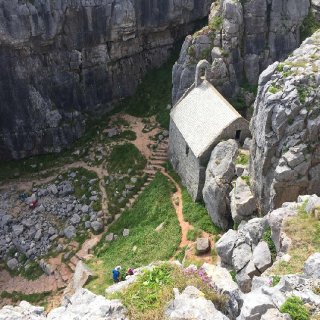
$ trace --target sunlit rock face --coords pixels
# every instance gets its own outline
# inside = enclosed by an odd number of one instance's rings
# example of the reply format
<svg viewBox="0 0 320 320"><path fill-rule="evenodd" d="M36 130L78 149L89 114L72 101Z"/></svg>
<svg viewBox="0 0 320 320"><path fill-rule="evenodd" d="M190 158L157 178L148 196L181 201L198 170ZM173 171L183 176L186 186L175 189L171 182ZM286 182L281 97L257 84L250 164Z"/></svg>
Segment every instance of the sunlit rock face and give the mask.
<svg viewBox="0 0 320 320"><path fill-rule="evenodd" d="M32 0L0 0L0 159L20 158L40 153L58 152L83 134L85 126L85 114L110 109L110 103L133 93L139 81L148 69L159 66L167 59L175 42L190 32L199 20L208 16L211 0L189 0L185 1L163 0Z"/></svg>

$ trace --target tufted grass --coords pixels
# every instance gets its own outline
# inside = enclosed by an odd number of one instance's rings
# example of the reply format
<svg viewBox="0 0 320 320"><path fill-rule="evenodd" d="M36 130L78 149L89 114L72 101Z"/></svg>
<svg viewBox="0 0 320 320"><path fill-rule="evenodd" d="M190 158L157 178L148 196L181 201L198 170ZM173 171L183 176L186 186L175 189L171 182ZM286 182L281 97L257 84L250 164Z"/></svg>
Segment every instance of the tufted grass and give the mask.
<svg viewBox="0 0 320 320"><path fill-rule="evenodd" d="M171 201L171 194L174 190L174 186L161 173L157 173L155 178L139 197L132 208L124 211L119 219L115 223L111 225L107 233L111 232L118 235L118 239L110 243L106 243L104 236L95 249L95 257L88 263L94 272L95 278L87 286L88 289L99 294L103 294L106 287L112 283L112 269L117 265L121 265L124 270L130 267L134 268L147 265L154 261L170 259L176 251L180 243L181 237L181 231L175 211ZM122 231L126 228L130 229L130 235L127 237L122 237ZM155 229L163 222L164 226L158 233Z"/></svg>
<svg viewBox="0 0 320 320"><path fill-rule="evenodd" d="M278 275L301 273L303 270L304 264L310 255L320 251L320 221L316 219L313 215L305 213L303 204L298 211L298 215L287 220L284 225L284 231L292 241L292 243L288 253L292 259L288 262L282 261L274 265L269 272L273 274Z"/></svg>
<svg viewBox="0 0 320 320"><path fill-rule="evenodd" d="M198 272L192 272L185 274L184 271L177 266L166 263L156 267L151 271L147 271L138 278L137 282L131 285L124 292L116 294L110 297L119 298L121 299L128 310L128 317L132 320L160 320L165 319L165 309L167 305L174 297L173 288L177 288L181 292L188 286L190 285L194 286L203 292L203 296L207 299L212 301L218 310L224 310L227 299L224 295L220 295L205 282L201 277Z"/></svg>

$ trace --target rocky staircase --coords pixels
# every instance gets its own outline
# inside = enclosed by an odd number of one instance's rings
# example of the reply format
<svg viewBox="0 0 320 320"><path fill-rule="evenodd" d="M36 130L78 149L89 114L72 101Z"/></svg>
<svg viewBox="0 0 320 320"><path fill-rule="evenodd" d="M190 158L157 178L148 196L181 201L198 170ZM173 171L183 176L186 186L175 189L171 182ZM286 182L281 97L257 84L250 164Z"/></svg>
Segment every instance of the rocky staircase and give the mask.
<svg viewBox="0 0 320 320"><path fill-rule="evenodd" d="M167 160L168 139L166 138L159 143L157 148L153 151L151 156L144 171L144 173L148 176L146 181L139 191L134 195L130 198L125 207L121 209L122 212L128 208L130 208L134 203L139 196L141 194L154 178L157 172L163 170L163 165Z"/></svg>

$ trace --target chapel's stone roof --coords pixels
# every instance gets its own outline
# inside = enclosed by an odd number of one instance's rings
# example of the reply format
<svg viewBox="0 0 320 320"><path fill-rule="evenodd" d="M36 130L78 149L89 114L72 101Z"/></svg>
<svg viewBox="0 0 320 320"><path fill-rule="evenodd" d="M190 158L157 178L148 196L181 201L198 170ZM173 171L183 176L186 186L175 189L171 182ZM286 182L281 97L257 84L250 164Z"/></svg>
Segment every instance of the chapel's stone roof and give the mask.
<svg viewBox="0 0 320 320"><path fill-rule="evenodd" d="M196 157L200 157L215 141L223 131L227 127L236 120L242 117L232 106L207 80L204 80L199 86L192 89L183 97L180 99L171 112L171 118L186 141L186 142Z"/></svg>

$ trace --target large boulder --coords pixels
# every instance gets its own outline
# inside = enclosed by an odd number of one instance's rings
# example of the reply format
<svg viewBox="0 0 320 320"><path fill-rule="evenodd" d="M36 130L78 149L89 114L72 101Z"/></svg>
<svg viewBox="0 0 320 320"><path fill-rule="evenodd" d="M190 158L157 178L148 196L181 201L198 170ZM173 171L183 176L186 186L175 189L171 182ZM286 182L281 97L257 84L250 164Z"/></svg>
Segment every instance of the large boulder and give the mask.
<svg viewBox="0 0 320 320"><path fill-rule="evenodd" d="M67 303L69 299L75 292L83 287L93 275L92 271L80 260L77 264L75 270L73 277L71 281L68 285L64 291L62 301Z"/></svg>
<svg viewBox="0 0 320 320"><path fill-rule="evenodd" d="M284 61L273 65L268 76L264 75L259 84L258 92L254 107L254 113L250 125L252 136L252 145L250 155L250 175L252 179L251 187L259 202L262 212L266 213L279 207L285 202L295 201L300 194L320 194L319 180L320 176L320 149L317 137L320 129L320 121L319 112L320 108L319 79L318 69L319 59L315 54L319 49L320 32L318 31L309 38Z"/></svg>
<svg viewBox="0 0 320 320"><path fill-rule="evenodd" d="M249 293L244 296L244 303L239 316L236 320L259 320L263 314L267 312L270 309L274 309L275 307L270 297L260 292L255 291Z"/></svg>
<svg viewBox="0 0 320 320"><path fill-rule="evenodd" d="M272 232L271 236L276 248L278 254L283 254L287 252L289 248L288 247L288 243L291 241L288 241L287 237L283 230L283 225L286 219L294 216L297 214L297 210L294 210L286 207L282 207L271 212L267 215L267 220Z"/></svg>
<svg viewBox="0 0 320 320"><path fill-rule="evenodd" d="M229 194L231 190L231 182L235 174L235 164L238 153L238 143L234 140L230 139L230 140L221 142L213 149L206 171L206 178L203 190L203 198L207 209L213 223L225 230L232 225L232 221L230 211L230 207Z"/></svg>
<svg viewBox="0 0 320 320"><path fill-rule="evenodd" d="M45 320L46 318L45 314L44 309L43 307L36 307L25 301L23 301L17 306L8 306L10 305L5 306L1 309L0 310L0 319L3 320Z"/></svg>
<svg viewBox="0 0 320 320"><path fill-rule="evenodd" d="M252 257L252 261L256 268L262 273L273 264L272 263L271 253L269 249L268 245L265 241L261 241L255 248L253 251Z"/></svg>
<svg viewBox="0 0 320 320"><path fill-rule="evenodd" d="M230 194L231 202L231 209L232 217L235 223L239 223L243 220L248 220L254 216L256 212L257 208L256 200L251 191L250 187L247 182L243 177L238 177L236 181L235 186Z"/></svg>
<svg viewBox="0 0 320 320"><path fill-rule="evenodd" d="M287 314L281 313L278 309L274 308L275 309L269 309L266 313L262 315L261 320L291 320L291 317Z"/></svg>
<svg viewBox="0 0 320 320"><path fill-rule="evenodd" d="M234 249L237 238L237 231L230 229L216 242L216 248L217 252L221 259L222 264L227 265L232 265L232 257L233 249Z"/></svg>
<svg viewBox="0 0 320 320"><path fill-rule="evenodd" d="M228 320L228 318L215 308L214 304L210 300L206 300L203 295L203 293L196 288L192 286L187 286L181 295L177 289L174 290L175 294L174 300L170 302L165 312L165 314L168 319L177 320Z"/></svg>
<svg viewBox="0 0 320 320"><path fill-rule="evenodd" d="M69 300L69 304L52 310L47 316L47 320L79 320L77 319L86 320L129 320L126 316L126 310L119 300L107 300L102 296L96 295L89 291L85 289L79 289Z"/></svg>
<svg viewBox="0 0 320 320"><path fill-rule="evenodd" d="M205 263L202 267L206 274L209 280L211 286L219 293L224 295L228 298L226 307L227 315L231 317L232 319L236 318L239 314L243 303L242 293L238 286L236 282L234 282L230 273L227 269L217 266L211 264Z"/></svg>
<svg viewBox="0 0 320 320"><path fill-rule="evenodd" d="M266 218L254 218L246 222L242 222L239 226L237 231L231 229L220 238L216 245L217 252L221 259L221 264L227 267L235 272L236 280L242 292L246 293L250 291L253 277L255 276L259 276L272 265L272 260L269 248L266 242L262 240L267 226L267 222Z"/></svg>
<svg viewBox="0 0 320 320"><path fill-rule="evenodd" d="M320 252L317 252L309 257L305 263L304 266L304 273L308 276L309 276L320 279Z"/></svg>

